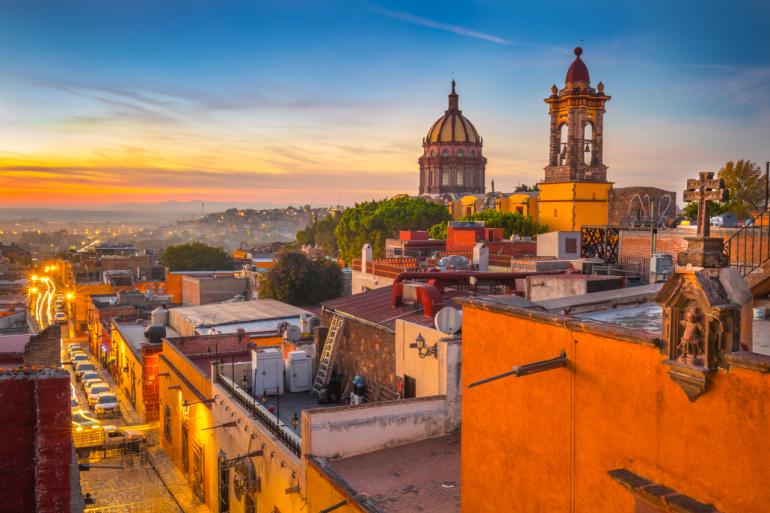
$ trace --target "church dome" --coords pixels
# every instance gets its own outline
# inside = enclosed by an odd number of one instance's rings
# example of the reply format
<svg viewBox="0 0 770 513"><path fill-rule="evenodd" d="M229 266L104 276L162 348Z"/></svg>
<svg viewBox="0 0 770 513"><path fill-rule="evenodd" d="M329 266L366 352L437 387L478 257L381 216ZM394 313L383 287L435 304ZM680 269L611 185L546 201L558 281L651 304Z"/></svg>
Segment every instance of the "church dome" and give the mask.
<svg viewBox="0 0 770 513"><path fill-rule="evenodd" d="M587 67L580 57L583 51L581 47L575 47L574 52L576 58L569 68L566 75L565 83L585 83L586 85L590 83L590 77Z"/></svg>
<svg viewBox="0 0 770 513"><path fill-rule="evenodd" d="M481 139L472 123L468 119L464 117L459 109L459 97L455 90L455 83L453 79L452 84L452 90L449 96L449 107L445 114L434 123L429 130L426 138L426 142L433 143L480 143Z"/></svg>

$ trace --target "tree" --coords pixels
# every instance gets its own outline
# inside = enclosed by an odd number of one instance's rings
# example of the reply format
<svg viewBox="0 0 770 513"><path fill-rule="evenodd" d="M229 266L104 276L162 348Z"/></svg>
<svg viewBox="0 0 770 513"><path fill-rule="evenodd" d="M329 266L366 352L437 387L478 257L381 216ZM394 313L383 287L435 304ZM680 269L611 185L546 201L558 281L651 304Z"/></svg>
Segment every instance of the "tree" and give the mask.
<svg viewBox="0 0 770 513"><path fill-rule="evenodd" d="M337 243L337 238L334 231L339 223L340 216L335 214L326 217L316 222L312 223L302 230L298 231L296 235L297 246L300 247L303 245L320 246L325 255L336 257L338 252Z"/></svg>
<svg viewBox="0 0 770 513"><path fill-rule="evenodd" d="M160 262L172 271L205 270L229 270L234 268L234 259L221 248L209 246L199 242L194 242L177 245L167 247L160 256Z"/></svg>
<svg viewBox="0 0 770 513"><path fill-rule="evenodd" d="M532 236L549 231L548 227L537 222L530 216L526 216L517 212L501 212L494 210L485 210L466 217L463 220L470 221L484 221L486 226L492 228L504 228L504 235L507 239L513 235L526 236Z"/></svg>
<svg viewBox="0 0 770 513"><path fill-rule="evenodd" d="M537 192L538 190L538 186L537 184L530 186L529 186L525 184L519 184L514 190L514 192Z"/></svg>
<svg viewBox="0 0 770 513"><path fill-rule="evenodd" d="M372 244L374 257L384 257L385 239L397 236L399 230L426 230L439 222L449 220L450 216L445 206L422 198L400 197L361 203L344 211L335 230L340 255L346 262L360 256L362 246L366 243Z"/></svg>
<svg viewBox="0 0 770 513"><path fill-rule="evenodd" d="M284 251L279 256L273 267L265 275L260 285L260 297L274 299L294 305L314 305L326 300L338 297L342 294L343 290L342 272L335 262L326 260L312 261L302 253L295 251Z"/></svg>
<svg viewBox="0 0 770 513"><path fill-rule="evenodd" d="M697 220L698 210L698 201L693 201L686 204L683 210L685 216L693 222ZM711 202L710 213L711 216L717 216L723 214L729 210L729 202L715 202Z"/></svg>
<svg viewBox="0 0 770 513"><path fill-rule="evenodd" d="M729 192L729 199L727 203L727 210L734 212L738 218L743 219L758 211L763 210L764 206L766 186L766 181L758 165L748 160L738 160L737 162L729 161L718 171L718 176L723 179Z"/></svg>
<svg viewBox="0 0 770 513"><path fill-rule="evenodd" d="M443 222L434 225L428 230L428 234L431 239L444 240L447 238L448 221L441 221Z"/></svg>

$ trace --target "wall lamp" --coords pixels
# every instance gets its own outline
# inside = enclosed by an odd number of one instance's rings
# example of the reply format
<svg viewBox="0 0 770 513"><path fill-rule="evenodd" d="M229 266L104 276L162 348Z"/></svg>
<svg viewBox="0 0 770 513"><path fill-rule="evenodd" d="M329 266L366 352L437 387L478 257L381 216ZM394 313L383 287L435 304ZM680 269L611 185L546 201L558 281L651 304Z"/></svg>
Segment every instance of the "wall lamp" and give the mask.
<svg viewBox="0 0 770 513"><path fill-rule="evenodd" d="M173 390L174 389L181 390L182 388L182 386L180 385L172 385L166 388L169 390Z"/></svg>
<svg viewBox="0 0 770 513"><path fill-rule="evenodd" d="M166 372L162 372L164 373L158 373L157 376L160 377L170 377L170 373Z"/></svg>
<svg viewBox="0 0 770 513"><path fill-rule="evenodd" d="M437 343L434 343L431 347L426 347L426 342L424 338L420 333L415 340L415 343L410 344L409 348L418 349L418 355L421 359L431 355L435 358L437 358Z"/></svg>
<svg viewBox="0 0 770 513"><path fill-rule="evenodd" d="M211 404L215 402L215 398L210 398L212 399L206 399L199 401L193 402L189 402L185 399L182 404L182 409L184 414L187 415L189 414L189 409L191 405L200 404Z"/></svg>
<svg viewBox="0 0 770 513"><path fill-rule="evenodd" d="M294 411L291 420L292 426L294 430L296 430L299 424L299 419L298 415L296 411Z"/></svg>
<svg viewBox="0 0 770 513"><path fill-rule="evenodd" d="M206 430L210 430L219 428L223 428L236 427L237 425L238 424L234 421L230 421L222 424L205 428L202 429L202 431Z"/></svg>

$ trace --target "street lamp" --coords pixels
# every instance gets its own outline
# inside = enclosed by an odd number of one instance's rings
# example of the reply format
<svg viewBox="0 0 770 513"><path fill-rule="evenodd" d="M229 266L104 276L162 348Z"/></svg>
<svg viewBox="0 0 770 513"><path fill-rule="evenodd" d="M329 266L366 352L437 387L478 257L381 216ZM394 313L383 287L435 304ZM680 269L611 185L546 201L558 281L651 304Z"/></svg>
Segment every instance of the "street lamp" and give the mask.
<svg viewBox="0 0 770 513"><path fill-rule="evenodd" d="M296 431L297 428L299 423L299 418L296 411L294 411L291 420L292 426L295 431Z"/></svg>
<svg viewBox="0 0 770 513"><path fill-rule="evenodd" d="M409 348L413 348L418 350L418 355L421 359L431 355L437 358L437 343L434 343L431 347L426 347L426 342L423 336L419 333L415 340L415 343L410 344Z"/></svg>

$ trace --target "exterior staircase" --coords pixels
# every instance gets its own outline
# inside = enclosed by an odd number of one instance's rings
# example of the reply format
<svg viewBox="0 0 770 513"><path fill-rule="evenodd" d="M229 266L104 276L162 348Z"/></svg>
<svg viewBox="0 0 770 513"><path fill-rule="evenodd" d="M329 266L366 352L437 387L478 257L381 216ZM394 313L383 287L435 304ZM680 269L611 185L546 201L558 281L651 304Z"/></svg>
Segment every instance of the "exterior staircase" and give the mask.
<svg viewBox="0 0 770 513"><path fill-rule="evenodd" d="M330 380L337 354L337 349L338 343L342 336L345 321L342 316L334 315L331 321L324 344L317 372L313 383L312 394L319 395L321 390L328 385Z"/></svg>
<svg viewBox="0 0 770 513"><path fill-rule="evenodd" d="M755 298L767 296L770 292L770 208L752 218L750 222L724 242L724 251L728 258L729 265L738 269L747 281L749 288Z"/></svg>

